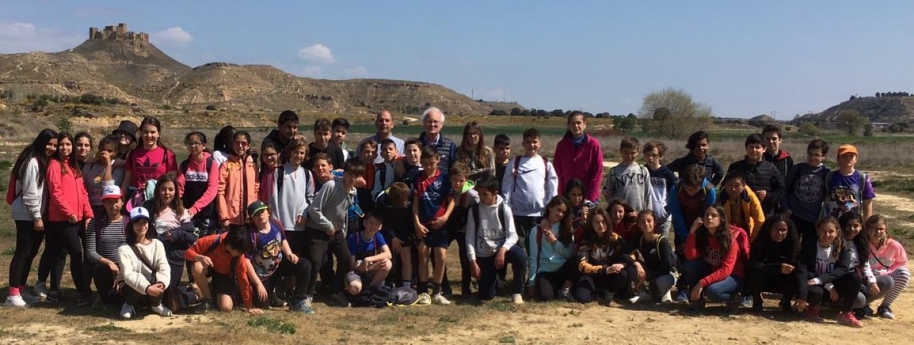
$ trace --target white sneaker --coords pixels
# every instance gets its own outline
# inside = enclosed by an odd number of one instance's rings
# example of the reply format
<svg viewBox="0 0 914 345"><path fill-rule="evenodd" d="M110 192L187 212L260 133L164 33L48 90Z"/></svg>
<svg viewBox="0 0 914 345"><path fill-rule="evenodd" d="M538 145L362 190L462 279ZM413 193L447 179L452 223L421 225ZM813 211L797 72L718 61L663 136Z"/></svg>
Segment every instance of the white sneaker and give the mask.
<svg viewBox="0 0 914 345"><path fill-rule="evenodd" d="M119 316L124 319L129 319L135 314L135 310L133 306L128 304L124 303L121 308Z"/></svg>
<svg viewBox="0 0 914 345"><path fill-rule="evenodd" d="M421 293L419 295L416 303L420 305L427 305L431 304L431 296L427 293Z"/></svg>
<svg viewBox="0 0 914 345"><path fill-rule="evenodd" d="M630 304L635 304L639 302L651 301L649 300L651 299L650 295L643 291L641 292L640 292L635 296L629 299Z"/></svg>
<svg viewBox="0 0 914 345"><path fill-rule="evenodd" d="M670 304L673 302L670 291L668 291L662 296L661 301L661 303L664 304Z"/></svg>
<svg viewBox="0 0 914 345"><path fill-rule="evenodd" d="M512 302L515 304L524 304L524 301L521 294L517 293L516 294L512 294L511 299L512 297Z"/></svg>
<svg viewBox="0 0 914 345"><path fill-rule="evenodd" d="M4 306L11 307L17 307L21 308L27 306L27 304L20 294L15 296L8 296L8 297L4 303Z"/></svg>
<svg viewBox="0 0 914 345"><path fill-rule="evenodd" d="M48 295L48 291L45 282L40 282L40 281L35 284L33 289L35 293L38 297L40 301L45 301Z"/></svg>
<svg viewBox="0 0 914 345"><path fill-rule="evenodd" d="M449 305L452 303L441 293L437 293L439 294L435 294L432 298L432 300L434 304L445 305Z"/></svg>
<svg viewBox="0 0 914 345"><path fill-rule="evenodd" d="M168 308L161 304L160 305L151 307L151 310L157 314L164 317L168 317L172 316L172 311Z"/></svg>

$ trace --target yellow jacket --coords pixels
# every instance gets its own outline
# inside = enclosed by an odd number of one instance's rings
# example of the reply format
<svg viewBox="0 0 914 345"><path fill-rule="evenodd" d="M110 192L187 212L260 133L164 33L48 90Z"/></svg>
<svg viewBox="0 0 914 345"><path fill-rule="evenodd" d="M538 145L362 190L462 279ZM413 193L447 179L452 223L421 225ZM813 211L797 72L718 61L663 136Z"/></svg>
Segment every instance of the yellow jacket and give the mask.
<svg viewBox="0 0 914 345"><path fill-rule="evenodd" d="M765 221L765 216L759 199L749 186L745 186L745 190L741 194L737 200L733 200L723 189L719 194L722 205L725 211L726 219L733 225L738 226L745 229L749 235L750 239L750 244L758 236L760 228ZM735 223L734 212L740 212L738 214L744 223L740 224Z"/></svg>

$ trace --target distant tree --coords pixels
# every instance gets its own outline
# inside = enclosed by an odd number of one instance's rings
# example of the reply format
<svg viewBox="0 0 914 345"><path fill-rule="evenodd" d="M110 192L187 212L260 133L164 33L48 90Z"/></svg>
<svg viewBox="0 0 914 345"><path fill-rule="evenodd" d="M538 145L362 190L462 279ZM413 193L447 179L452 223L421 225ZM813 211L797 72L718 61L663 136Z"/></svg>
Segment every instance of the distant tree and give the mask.
<svg viewBox="0 0 914 345"><path fill-rule="evenodd" d="M682 89L667 88L663 90L650 93L644 97L642 106L639 113L642 118L651 118L653 122L652 126L653 132L662 136L672 138L685 136L704 128L710 123L712 112L710 107L704 104L693 101L691 96Z"/></svg>
<svg viewBox="0 0 914 345"><path fill-rule="evenodd" d="M530 116L530 110L525 109L521 111L520 115L524 117Z"/></svg>
<svg viewBox="0 0 914 345"><path fill-rule="evenodd" d="M507 114L509 113L504 110L498 109L494 109L488 114L491 115L498 116L502 116L509 115Z"/></svg>
<svg viewBox="0 0 914 345"><path fill-rule="evenodd" d="M889 126L889 132L894 133L898 133L903 132L904 129L902 127L899 123L896 123Z"/></svg>
<svg viewBox="0 0 914 345"><path fill-rule="evenodd" d="M817 136L819 131L817 127L812 123L811 122L807 122L800 126L798 130L798 133L810 136Z"/></svg>
<svg viewBox="0 0 914 345"><path fill-rule="evenodd" d="M627 116L625 117L618 117L614 118L613 122L615 128L622 131L626 133L630 133L634 131L634 130L637 125L637 117L633 116Z"/></svg>
<svg viewBox="0 0 914 345"><path fill-rule="evenodd" d="M858 110L854 109L846 109L839 112L839 113L836 119L837 125L841 130L850 135L856 135L858 136L863 134L865 126L869 124L868 119L860 114Z"/></svg>
<svg viewBox="0 0 914 345"><path fill-rule="evenodd" d="M875 95L876 98L880 98L882 94L880 92L876 92Z"/></svg>
<svg viewBox="0 0 914 345"><path fill-rule="evenodd" d="M551 112L552 117L553 116L560 117L564 116L565 112L561 109L556 109Z"/></svg>
<svg viewBox="0 0 914 345"><path fill-rule="evenodd" d="M522 112L521 108L515 107L511 109L510 114L512 116L516 116L521 114Z"/></svg>
<svg viewBox="0 0 914 345"><path fill-rule="evenodd" d="M855 95L851 95L849 99L851 101L855 100L856 98L856 96Z"/></svg>
<svg viewBox="0 0 914 345"><path fill-rule="evenodd" d="M864 136L869 137L873 136L875 131L875 126L871 123L867 123L864 127L863 134Z"/></svg>

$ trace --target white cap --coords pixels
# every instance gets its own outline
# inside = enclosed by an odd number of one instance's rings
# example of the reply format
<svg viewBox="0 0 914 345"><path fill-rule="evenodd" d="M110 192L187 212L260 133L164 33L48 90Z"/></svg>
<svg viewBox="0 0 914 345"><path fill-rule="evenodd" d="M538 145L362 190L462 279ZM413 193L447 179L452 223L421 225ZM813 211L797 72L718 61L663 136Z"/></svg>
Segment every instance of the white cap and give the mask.
<svg viewBox="0 0 914 345"><path fill-rule="evenodd" d="M120 199L122 196L121 191L119 187L114 185L103 186L101 197L102 200L111 199Z"/></svg>
<svg viewBox="0 0 914 345"><path fill-rule="evenodd" d="M147 209L142 207L136 207L131 210L130 215L130 221L134 221L140 218L144 218L148 220L151 218Z"/></svg>

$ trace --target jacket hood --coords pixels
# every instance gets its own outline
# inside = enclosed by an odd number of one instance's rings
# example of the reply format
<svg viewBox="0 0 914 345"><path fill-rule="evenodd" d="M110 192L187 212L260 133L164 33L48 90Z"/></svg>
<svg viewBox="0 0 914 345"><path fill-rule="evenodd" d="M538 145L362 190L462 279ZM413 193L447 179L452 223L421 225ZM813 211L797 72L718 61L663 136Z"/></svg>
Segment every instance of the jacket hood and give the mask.
<svg viewBox="0 0 914 345"><path fill-rule="evenodd" d="M786 150L780 149L778 154L775 156L770 155L767 151L764 154L764 156L769 157L774 157L775 160L782 160L786 159L791 156Z"/></svg>

